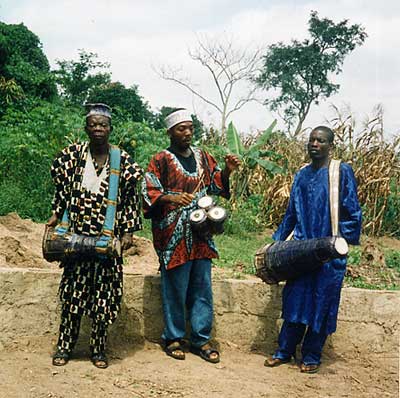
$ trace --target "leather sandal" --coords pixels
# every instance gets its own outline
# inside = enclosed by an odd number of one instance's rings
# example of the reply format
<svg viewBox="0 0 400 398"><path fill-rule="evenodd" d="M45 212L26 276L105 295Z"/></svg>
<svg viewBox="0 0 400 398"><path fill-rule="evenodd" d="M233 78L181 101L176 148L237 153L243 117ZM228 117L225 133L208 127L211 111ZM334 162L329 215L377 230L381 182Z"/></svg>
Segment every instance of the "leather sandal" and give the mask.
<svg viewBox="0 0 400 398"><path fill-rule="evenodd" d="M108 361L106 355L102 352L98 353L91 356L91 360L94 366L98 367L96 368L104 369L108 367Z"/></svg>
<svg viewBox="0 0 400 398"><path fill-rule="evenodd" d="M166 344L164 350L167 355L170 356L175 359L180 360L184 360L185 358L185 353L181 341L177 340Z"/></svg>
<svg viewBox="0 0 400 398"><path fill-rule="evenodd" d="M303 363L301 363L300 367L300 371L303 373L314 374L312 373L317 373L319 369L320 365L318 364L311 364L307 365Z"/></svg>
<svg viewBox="0 0 400 398"><path fill-rule="evenodd" d="M57 349L57 350L53 356L52 360L52 364L55 366L65 366L68 362L70 358L69 352L64 349Z"/></svg>
<svg viewBox="0 0 400 398"><path fill-rule="evenodd" d="M200 347L196 347L192 346L190 351L194 354L199 356L206 361L212 363L219 363L220 361L220 356L219 352L215 349L211 348L211 347L208 343ZM213 358L211 354L216 354L217 356Z"/></svg>
<svg viewBox="0 0 400 398"><path fill-rule="evenodd" d="M264 366L269 367L276 367L290 362L290 359L287 359L275 358L271 356L267 358L264 363Z"/></svg>

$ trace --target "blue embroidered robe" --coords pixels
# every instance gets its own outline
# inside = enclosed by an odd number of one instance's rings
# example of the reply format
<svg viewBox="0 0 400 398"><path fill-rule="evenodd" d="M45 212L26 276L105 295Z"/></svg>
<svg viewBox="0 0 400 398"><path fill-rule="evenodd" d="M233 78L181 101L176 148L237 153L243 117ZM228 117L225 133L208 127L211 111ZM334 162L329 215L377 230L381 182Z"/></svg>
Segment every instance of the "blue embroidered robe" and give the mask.
<svg viewBox="0 0 400 398"><path fill-rule="evenodd" d="M340 293L346 267L346 259L336 259L324 264L320 270L303 276L295 280L286 282L283 292L282 318L286 321L305 324L317 332L324 331L327 335L333 333L336 329L337 317L340 299ZM329 190L328 167L314 169L310 164L300 170L295 176L292 188L288 207L283 220L278 229L272 237L276 240L285 240L294 229L294 240L302 240L323 237L332 236L329 201ZM351 166L342 162L340 166L339 223L339 233L350 244L355 245L359 244L362 214L357 195L357 185Z"/></svg>

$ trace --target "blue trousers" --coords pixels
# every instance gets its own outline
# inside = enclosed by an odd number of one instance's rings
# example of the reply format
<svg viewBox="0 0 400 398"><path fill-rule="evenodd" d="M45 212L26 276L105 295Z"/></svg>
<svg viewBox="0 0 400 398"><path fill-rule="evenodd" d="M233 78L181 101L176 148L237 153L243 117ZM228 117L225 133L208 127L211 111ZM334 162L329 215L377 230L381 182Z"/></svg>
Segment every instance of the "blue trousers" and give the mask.
<svg viewBox="0 0 400 398"><path fill-rule="evenodd" d="M279 347L273 356L274 358L278 358L284 360L288 360L293 356L295 356L297 346L301 341L304 338L301 350L302 357L302 361L305 365L320 364L321 355L327 336L324 332L316 332L312 330L304 324L284 321L280 332L278 341Z"/></svg>
<svg viewBox="0 0 400 398"><path fill-rule="evenodd" d="M165 324L162 339L169 341L177 340L185 337L186 327L186 319L189 319L191 326L191 334L190 339L192 346L201 347L210 340L211 334L213 315L213 304L211 280L211 259L200 259L193 260L170 270L161 269L161 281L164 323Z"/></svg>

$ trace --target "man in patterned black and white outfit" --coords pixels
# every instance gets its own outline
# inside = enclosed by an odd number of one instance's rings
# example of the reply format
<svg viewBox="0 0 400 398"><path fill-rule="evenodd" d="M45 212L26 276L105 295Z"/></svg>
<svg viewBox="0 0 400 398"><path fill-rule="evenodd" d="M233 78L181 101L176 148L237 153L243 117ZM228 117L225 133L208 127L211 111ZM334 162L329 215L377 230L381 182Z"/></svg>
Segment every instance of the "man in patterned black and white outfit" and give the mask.
<svg viewBox="0 0 400 398"><path fill-rule="evenodd" d="M89 104L85 128L90 141L71 145L63 149L54 161L51 169L51 173L56 190L52 205L53 214L46 225L55 226L61 219L65 209L69 210L70 230L75 233L88 236L100 236L106 215L110 172L109 155L110 151L109 136L112 130L110 108L103 104ZM97 259L68 261L61 264L64 270L59 291L62 307L60 330L56 353L53 357L53 365L60 366L67 364L78 337L82 315L88 315L92 320L92 330L90 340L91 360L96 367L107 368L108 362L105 353L107 326L114 322L119 312L123 289L122 256L115 259L108 258L103 260ZM136 190L137 181L141 177L142 171L126 152L121 149L120 173L114 232L116 237L120 238L123 251L132 245L132 232L141 229L139 199Z"/></svg>

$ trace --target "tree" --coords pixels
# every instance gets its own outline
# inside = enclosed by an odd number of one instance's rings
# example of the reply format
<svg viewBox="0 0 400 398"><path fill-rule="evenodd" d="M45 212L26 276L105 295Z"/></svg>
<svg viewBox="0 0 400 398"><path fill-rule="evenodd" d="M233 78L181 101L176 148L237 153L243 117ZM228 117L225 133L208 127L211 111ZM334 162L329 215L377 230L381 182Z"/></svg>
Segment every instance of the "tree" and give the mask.
<svg viewBox="0 0 400 398"><path fill-rule="evenodd" d="M43 52L41 43L38 37L25 26L22 24L13 25L0 22L0 76L4 79L1 86L10 94L11 89L14 94L11 94L15 99L15 94L18 91L17 97L21 98L24 95L28 97L32 97L47 100L54 98L57 94L55 84L51 74L49 64L47 58Z"/></svg>
<svg viewBox="0 0 400 398"><path fill-rule="evenodd" d="M263 70L256 78L256 83L261 87L267 90L272 89L277 91L277 97L264 101L271 111L278 111L283 110L283 118L287 124L289 130L296 123L294 136L301 132L303 124L312 104L318 104L320 100L325 99L338 92L340 85L333 83L330 79L332 74L338 75L341 71L345 56L363 43L367 36L364 28L359 25L349 25L348 20L344 20L336 24L328 18L320 19L317 12L313 11L308 22L311 39L306 39L301 42L293 39L290 45L286 45L281 42L271 45L263 59Z"/></svg>
<svg viewBox="0 0 400 398"><path fill-rule="evenodd" d="M6 108L24 97L23 91L21 87L17 84L15 80L13 79L6 80L3 76L0 76L0 117L5 112Z"/></svg>
<svg viewBox="0 0 400 398"><path fill-rule="evenodd" d="M221 132L223 136L225 132L227 120L231 114L239 110L245 105L251 101L256 100L255 94L256 88L250 84L244 89L240 86L249 81L256 71L260 60L260 51L256 50L250 54L245 50L240 50L234 48L232 39L226 37L218 39L204 36L198 38L197 47L189 51L189 55L191 59L201 64L208 72L211 76L217 92L217 101L210 96L203 95L190 80L179 75L179 70L163 66L157 72L163 79L172 81L184 87L207 104L216 110L221 116ZM243 95L238 94L239 88L242 88Z"/></svg>
<svg viewBox="0 0 400 398"><path fill-rule="evenodd" d="M79 61L69 60L57 60L58 69L53 72L61 94L66 100L75 105L81 105L88 99L90 92L100 86L109 84L111 81L111 74L106 70L111 66L107 63L97 61L98 55L84 50L79 50Z"/></svg>
<svg viewBox="0 0 400 398"><path fill-rule="evenodd" d="M145 102L138 92L138 86L134 85L127 89L121 82L112 82L97 86L92 88L89 94L88 102L103 102L110 106L114 112L120 112L122 116L127 116L129 120L136 122L151 121L153 116L150 110L147 102Z"/></svg>

